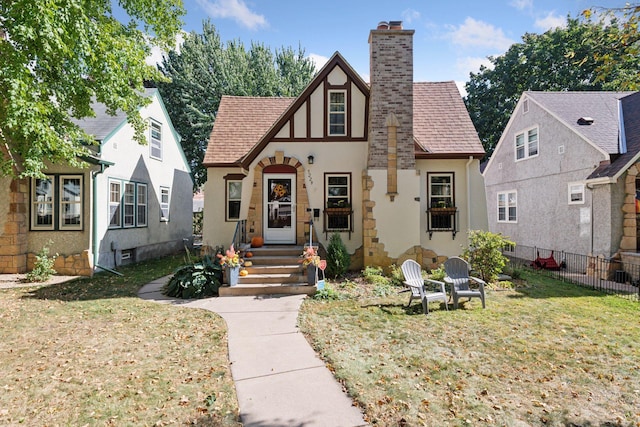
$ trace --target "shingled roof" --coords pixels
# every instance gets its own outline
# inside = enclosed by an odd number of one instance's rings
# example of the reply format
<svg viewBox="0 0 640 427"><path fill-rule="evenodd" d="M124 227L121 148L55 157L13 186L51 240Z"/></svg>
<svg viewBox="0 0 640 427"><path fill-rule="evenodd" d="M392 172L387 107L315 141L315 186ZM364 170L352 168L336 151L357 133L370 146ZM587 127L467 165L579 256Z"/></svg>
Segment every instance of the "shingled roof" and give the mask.
<svg viewBox="0 0 640 427"><path fill-rule="evenodd" d="M414 137L416 144L416 157L472 155L476 157L482 157L485 152L456 85L452 80L445 82L428 82L414 83L413 90Z"/></svg>
<svg viewBox="0 0 640 427"><path fill-rule="evenodd" d="M484 150L455 83L451 82L414 83L414 135L417 157L484 156ZM227 166L231 164L239 164L243 158L264 136L293 103L296 98L280 98L223 96L218 111L203 162L205 166Z"/></svg>
<svg viewBox="0 0 640 427"><path fill-rule="evenodd" d="M618 139L619 122L618 101L633 92L590 91L578 92L543 92L529 91L524 94L550 112L575 131L607 153L612 154L619 154ZM589 125L582 125L578 123L579 118L593 118L593 123Z"/></svg>
<svg viewBox="0 0 640 427"><path fill-rule="evenodd" d="M88 117L81 119L74 119L73 122L82 128L87 134L91 136L97 141L102 141L110 135L114 131L123 124L127 122L127 114L121 110L116 111L115 115L112 115L107 112L107 107L101 103L95 102L90 105L96 116L92 117ZM145 88L144 95L146 98L152 95L158 90L155 88Z"/></svg>
<svg viewBox="0 0 640 427"><path fill-rule="evenodd" d="M239 163L244 156L251 150L270 129L296 98L255 97L223 96L221 100L203 163L206 166L226 165Z"/></svg>

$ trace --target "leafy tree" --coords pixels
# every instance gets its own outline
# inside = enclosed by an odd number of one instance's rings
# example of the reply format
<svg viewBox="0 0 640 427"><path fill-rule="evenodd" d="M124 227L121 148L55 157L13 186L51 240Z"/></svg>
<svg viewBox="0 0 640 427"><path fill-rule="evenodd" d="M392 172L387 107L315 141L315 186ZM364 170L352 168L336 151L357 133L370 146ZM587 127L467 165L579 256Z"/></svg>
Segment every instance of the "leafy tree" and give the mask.
<svg viewBox="0 0 640 427"><path fill-rule="evenodd" d="M502 250L507 246L515 246L515 243L511 241L499 234L481 230L470 230L468 234L469 236L469 247L463 251L462 257L469 261L472 269L480 272L482 280L491 281L496 279L501 272L509 260L502 254Z"/></svg>
<svg viewBox="0 0 640 427"><path fill-rule="evenodd" d="M627 27L615 16L607 20L593 21L589 19L568 19L566 28L557 28L541 34L524 34L522 43L513 44L503 56L489 57L492 67L482 67L478 73L471 73L470 80L466 85L467 96L465 102L487 154L491 155L523 91L604 90L618 90L631 88L640 81L638 73L640 62L638 55L623 54L622 29ZM633 40L630 34L637 31L637 27L629 27L626 31L628 42ZM628 47L632 53L638 47L636 41L633 47ZM624 60L607 60L623 56Z"/></svg>
<svg viewBox="0 0 640 427"><path fill-rule="evenodd" d="M234 40L224 44L211 21L204 21L202 34L193 32L187 35L179 51L170 51L158 69L171 81L158 83L158 87L167 107L168 112L177 131L182 137L182 145L192 170L196 189L206 181L206 170L201 164L222 95L251 96L298 96L313 77L315 69L310 59L304 57L304 52L300 47L297 52L290 48L283 48L274 52L261 43L252 43L248 51L240 41Z"/></svg>
<svg viewBox="0 0 640 427"><path fill-rule="evenodd" d="M3 0L0 4L0 117L0 170L5 175L40 176L45 160L81 165L77 157L89 153L83 142L91 140L71 120L95 115L90 106L94 99L105 104L112 113L119 109L128 114L138 141L143 142L145 123L139 115L139 108L148 102L142 94L143 81L163 78L157 69L144 63L150 51L150 44L166 48L173 42L181 24L180 18L184 13L181 0L119 0L118 3L131 18L131 22L125 25L116 20L112 12L112 0L73 1L63 0L53 2L45 0Z"/></svg>

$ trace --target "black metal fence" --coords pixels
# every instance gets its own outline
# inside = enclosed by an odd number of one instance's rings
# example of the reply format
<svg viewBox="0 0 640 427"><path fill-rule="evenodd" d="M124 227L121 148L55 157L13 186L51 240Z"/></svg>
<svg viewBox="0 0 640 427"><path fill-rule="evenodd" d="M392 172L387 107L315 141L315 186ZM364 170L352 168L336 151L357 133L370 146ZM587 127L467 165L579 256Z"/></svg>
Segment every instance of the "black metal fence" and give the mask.
<svg viewBox="0 0 640 427"><path fill-rule="evenodd" d="M531 268L565 282L569 282L607 293L619 295L633 300L640 301L640 254L624 254L619 258L608 258L600 256L591 256L534 247L517 245L503 249L503 253L510 261L512 267L524 267Z"/></svg>

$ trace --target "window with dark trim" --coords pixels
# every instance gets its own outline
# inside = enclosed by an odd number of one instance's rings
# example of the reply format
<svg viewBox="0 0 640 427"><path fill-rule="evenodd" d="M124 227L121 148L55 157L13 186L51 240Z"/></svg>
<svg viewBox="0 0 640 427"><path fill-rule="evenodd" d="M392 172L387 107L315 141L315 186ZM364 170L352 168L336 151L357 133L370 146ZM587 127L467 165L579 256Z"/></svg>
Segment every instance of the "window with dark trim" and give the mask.
<svg viewBox="0 0 640 427"><path fill-rule="evenodd" d="M456 213L454 183L454 172L441 172L439 173L427 173L428 202L429 226L429 231L450 231L455 229L455 217Z"/></svg>
<svg viewBox="0 0 640 427"><path fill-rule="evenodd" d="M346 135L346 91L342 90L336 91L332 90L328 92L329 98L329 135L334 135L339 136Z"/></svg>
<svg viewBox="0 0 640 427"><path fill-rule="evenodd" d="M242 194L242 180L226 180L226 195L227 205L226 214L227 214L226 221L236 221L240 219L241 198Z"/></svg>
<svg viewBox="0 0 640 427"><path fill-rule="evenodd" d="M345 173L325 173L325 228L327 231L340 230L351 230L352 213L351 198L351 174Z"/></svg>
<svg viewBox="0 0 640 427"><path fill-rule="evenodd" d="M31 230L83 230L83 175L46 175L46 178L34 178L31 182Z"/></svg>

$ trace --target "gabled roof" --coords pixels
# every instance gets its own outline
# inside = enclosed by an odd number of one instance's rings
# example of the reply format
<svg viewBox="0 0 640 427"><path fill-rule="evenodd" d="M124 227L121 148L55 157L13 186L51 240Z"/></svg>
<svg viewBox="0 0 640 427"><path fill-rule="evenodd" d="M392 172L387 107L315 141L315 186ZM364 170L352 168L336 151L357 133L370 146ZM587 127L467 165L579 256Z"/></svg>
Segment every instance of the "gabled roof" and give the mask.
<svg viewBox="0 0 640 427"><path fill-rule="evenodd" d="M369 87L337 51L318 73L298 98L273 98L226 96L222 97L203 163L206 166L218 166L241 165L246 168L249 164L270 141L288 119L290 114L300 107L337 64L353 78L353 82L368 96ZM484 156L485 152L454 81L429 83L414 83L413 103L414 113L414 144L417 158L449 158L473 156L477 158Z"/></svg>
<svg viewBox="0 0 640 427"><path fill-rule="evenodd" d="M547 110L576 132L608 154L619 154L619 124L618 101L633 92L613 92L601 91L595 92L591 91L577 92L540 92L528 91L525 95ZM593 118L592 124L578 124L580 118Z"/></svg>
<svg viewBox="0 0 640 427"><path fill-rule="evenodd" d="M452 80L445 82L429 82L413 83L413 115L414 137L416 144L416 157L434 157L441 155L448 157L459 155L481 157L486 154L456 85Z"/></svg>
<svg viewBox="0 0 640 427"><path fill-rule="evenodd" d="M203 162L204 166L213 166L221 164L238 164L242 159L261 139L293 102L296 98L254 97L230 96L222 96Z"/></svg>
<svg viewBox="0 0 640 427"><path fill-rule="evenodd" d="M110 115L107 111L106 105L98 102L93 102L91 107L95 114L95 117L88 117L72 121L79 126L89 135L93 136L96 141L103 141L111 135L115 130L127 123L127 114L121 110L116 111L115 115ZM157 88L145 88L144 93L144 97L150 97L157 93Z"/></svg>

